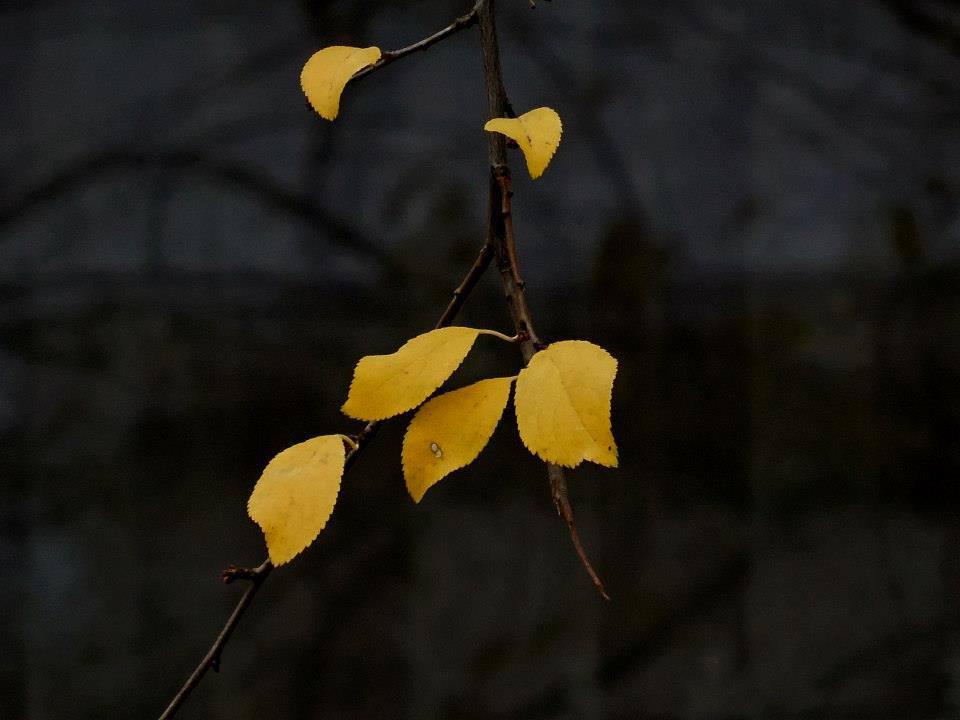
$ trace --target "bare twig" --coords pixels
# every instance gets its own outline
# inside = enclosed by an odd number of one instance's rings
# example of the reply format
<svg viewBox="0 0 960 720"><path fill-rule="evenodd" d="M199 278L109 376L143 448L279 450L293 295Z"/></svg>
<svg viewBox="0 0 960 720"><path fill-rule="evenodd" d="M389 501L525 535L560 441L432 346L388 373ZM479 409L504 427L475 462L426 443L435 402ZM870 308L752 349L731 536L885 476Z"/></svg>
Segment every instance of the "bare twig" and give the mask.
<svg viewBox="0 0 960 720"><path fill-rule="evenodd" d="M351 80L356 81L406 56L416 52L425 50L444 39L476 23L479 10L482 0L478 0L471 10L458 18L445 28L417 42L398 50L383 52L378 61L354 74Z"/></svg>
<svg viewBox="0 0 960 720"><path fill-rule="evenodd" d="M610 599L601 580L592 565L582 544L574 519L572 508L569 501L565 474L559 466L548 464L548 474L553 502L558 514L566 523L575 551L599 594L606 600Z"/></svg>
<svg viewBox="0 0 960 720"><path fill-rule="evenodd" d="M448 326L462 307L468 296L489 265L493 257L493 248L488 239L484 244L477 258L459 286L454 290L452 299L436 324L436 328Z"/></svg>
<svg viewBox="0 0 960 720"><path fill-rule="evenodd" d="M268 559L255 569L229 567L222 573L225 584L237 579L247 580L251 583L240 599L220 633L200 663L161 715L159 720L167 720L173 717L181 705L200 682L209 669L218 671L222 652L231 635L262 584L274 568Z"/></svg>
<svg viewBox="0 0 960 720"><path fill-rule="evenodd" d="M490 172L490 190L488 212L488 242L493 246L501 276L502 285L517 334L525 339L519 344L525 365L542 346L535 332L525 293L525 286L520 273L513 226L511 205L513 193L504 137L498 133L489 133L488 145ZM495 0L482 0L478 16L483 57L484 74L490 118L502 117L508 114L509 104L503 81L495 19ZM548 475L552 498L558 513L565 521L578 556L597 590L604 599L609 598L581 543L568 497L565 475L559 466L548 464Z"/></svg>

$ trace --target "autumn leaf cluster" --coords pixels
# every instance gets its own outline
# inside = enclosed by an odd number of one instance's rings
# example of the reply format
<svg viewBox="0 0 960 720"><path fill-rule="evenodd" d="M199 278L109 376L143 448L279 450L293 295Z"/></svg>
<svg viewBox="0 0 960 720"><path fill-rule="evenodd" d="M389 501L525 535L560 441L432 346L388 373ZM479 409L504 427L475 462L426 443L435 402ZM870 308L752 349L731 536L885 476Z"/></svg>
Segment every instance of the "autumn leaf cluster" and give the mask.
<svg viewBox="0 0 960 720"><path fill-rule="evenodd" d="M367 356L358 361L343 412L352 418L370 421L383 420L416 409L403 440L402 465L407 491L419 503L428 489L452 472L473 462L490 440L512 395L520 438L529 451L549 463L576 468L583 460L614 468L619 460L610 422L611 397L617 362L603 348L585 341L564 341L551 344L536 354L517 376L486 379L431 397L463 362L481 334L511 340L494 331L463 327L445 327L414 337L392 354ZM311 543L329 520L339 491L347 447L354 441L343 435L323 435L285 449L267 465L248 502L249 515L263 530L272 562L277 565L289 561Z"/></svg>
<svg viewBox="0 0 960 720"><path fill-rule="evenodd" d="M519 435L527 449L545 462L572 468L585 461L614 468L619 460L611 426L611 394L618 363L605 350L592 343L576 340L558 342L542 348L516 376L490 378L434 395L465 360L481 334L515 342L497 331L463 327L443 327L412 338L391 354L367 356L358 361L342 412L353 419L376 422L414 411L406 432L400 459L407 490L416 503L442 478L472 463L488 444L512 396ZM349 447L357 448L355 440L345 434L318 435L281 451L265 468L248 501L248 514L262 529L273 565L285 564L310 545L329 520L338 496ZM380 48L326 47L309 58L301 73L301 86L311 106L325 119L334 120L339 114L341 96L348 82L361 71L384 61ZM516 117L493 118L483 126L486 131L500 133L513 140L524 155L531 178L540 178L555 154L563 131L559 115L552 108L540 107Z"/></svg>

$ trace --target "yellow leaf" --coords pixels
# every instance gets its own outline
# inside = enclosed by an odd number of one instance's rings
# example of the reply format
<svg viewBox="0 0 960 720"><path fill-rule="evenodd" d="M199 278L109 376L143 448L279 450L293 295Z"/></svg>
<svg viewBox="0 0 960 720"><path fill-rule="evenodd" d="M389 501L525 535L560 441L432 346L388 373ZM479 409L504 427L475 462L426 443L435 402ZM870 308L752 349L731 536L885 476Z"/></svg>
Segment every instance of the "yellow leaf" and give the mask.
<svg viewBox="0 0 960 720"><path fill-rule="evenodd" d="M445 381L462 362L472 347L478 335L488 331L456 326L437 329L412 338L393 354L366 356L358 362L346 401L342 407L343 412L353 418L372 421L385 419L405 412L419 405Z"/></svg>
<svg viewBox="0 0 960 720"><path fill-rule="evenodd" d="M534 355L529 364L518 376L515 395L515 406L519 432L525 447L544 460L559 465L575 467L584 459L609 467L616 467L618 462L616 445L612 435L610 416L612 388L618 362L600 347L586 341L564 341L555 343Z"/></svg>
<svg viewBox="0 0 960 720"><path fill-rule="evenodd" d="M248 514L263 530L271 562L278 566L289 561L312 543L331 515L338 494L345 461L345 448L340 435L323 435L284 449L267 464L248 501Z"/></svg>
<svg viewBox="0 0 960 720"><path fill-rule="evenodd" d="M408 427L403 443L402 460L407 489L415 502L419 502L427 490L448 474L471 463L487 444L498 423L509 398L510 388L514 378L495 378L480 381L473 384L438 396L430 400L419 409Z"/></svg>
<svg viewBox="0 0 960 720"><path fill-rule="evenodd" d="M516 118L497 118L489 120L484 126L484 130L502 133L516 142L524 154L530 177L536 179L542 175L559 145L562 133L562 123L558 114L552 108L542 107L530 111Z"/></svg>
<svg viewBox="0 0 960 720"><path fill-rule="evenodd" d="M301 86L311 106L325 119L334 120L338 114L341 95L346 85L355 73L367 66L376 62L381 56L381 50L376 47L361 48L342 46L331 46L322 49L311 56L305 64L301 73Z"/></svg>

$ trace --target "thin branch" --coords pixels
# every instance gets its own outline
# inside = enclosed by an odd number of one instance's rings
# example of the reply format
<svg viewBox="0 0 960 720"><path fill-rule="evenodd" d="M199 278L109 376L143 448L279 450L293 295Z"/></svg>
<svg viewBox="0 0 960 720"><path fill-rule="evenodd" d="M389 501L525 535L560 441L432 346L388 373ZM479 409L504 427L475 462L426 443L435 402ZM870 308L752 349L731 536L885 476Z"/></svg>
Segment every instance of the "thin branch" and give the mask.
<svg viewBox="0 0 960 720"><path fill-rule="evenodd" d="M268 559L255 569L228 568L223 574L224 583L229 583L236 579L243 579L251 583L240 599L220 633L198 666L162 714L158 720L168 720L173 717L182 704L210 669L219 670L220 660L223 649L257 592L272 570L272 565Z"/></svg>
<svg viewBox="0 0 960 720"><path fill-rule="evenodd" d="M520 272L512 216L512 191L510 170L507 162L505 137L498 133L490 133L488 137L488 150L490 166L490 181L488 214L488 242L493 246L501 276L502 285L517 334L523 338L520 348L525 365L542 346L536 334L525 294L525 285ZM495 19L495 0L484 0L480 3L478 18L483 56L484 76L490 118L505 117L510 107L503 81ZM602 582L587 556L580 539L569 500L564 471L558 466L548 463L548 475L552 498L558 513L566 523L577 554L597 590L604 599L609 599Z"/></svg>
<svg viewBox="0 0 960 720"><path fill-rule="evenodd" d="M371 65L362 69L353 75L351 80L356 81L408 55L425 50L444 39L472 25L477 22L478 14L482 0L478 1L469 12L461 16L445 28L417 42L398 50L383 52L379 60Z"/></svg>
<svg viewBox="0 0 960 720"><path fill-rule="evenodd" d="M566 524L576 552L580 560L599 594L606 600L610 599L601 580L592 565L582 544L574 519L572 508L569 501L566 479L562 469L558 466L550 464L548 468L548 477L550 482L551 494L557 513L562 517Z"/></svg>
<svg viewBox="0 0 960 720"><path fill-rule="evenodd" d="M170 720L210 668L218 672L223 649L256 593L274 568L269 559L256 568L250 569L230 566L223 571L222 578L228 584L236 580L246 580L252 582L244 593L211 647L158 720ZM449 325L460 311L468 296L488 267L493 257L491 246L488 240L481 249L475 261L453 293L452 299L436 324L436 329ZM358 455L374 436L382 422L369 422L358 434L350 437L352 448L345 458L345 471L352 465Z"/></svg>
<svg viewBox="0 0 960 720"><path fill-rule="evenodd" d="M494 255L492 246L488 238L484 244L477 258L459 286L454 290L453 295L447 307L436 324L436 329L449 325L462 307L470 293L489 265Z"/></svg>

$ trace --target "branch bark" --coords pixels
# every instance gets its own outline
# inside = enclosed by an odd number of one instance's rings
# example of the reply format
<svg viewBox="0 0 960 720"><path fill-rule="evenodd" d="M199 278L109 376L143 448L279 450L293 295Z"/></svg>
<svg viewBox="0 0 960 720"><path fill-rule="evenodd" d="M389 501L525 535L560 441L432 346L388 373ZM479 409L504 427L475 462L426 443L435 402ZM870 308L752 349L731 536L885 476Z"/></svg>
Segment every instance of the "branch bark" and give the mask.
<svg viewBox="0 0 960 720"><path fill-rule="evenodd" d="M504 136L498 133L490 133L488 143L490 171L487 242L493 247L501 277L502 286L516 333L521 337L520 350L525 366L542 345L537 336L525 294L525 285L520 272L512 216L512 186ZM496 26L495 0L481 0L478 16L489 119L513 115L504 85ZM589 559L580 540L569 499L565 475L561 467L548 463L548 476L552 498L557 512L567 525L572 542L580 560L597 590L604 599L609 599L602 582Z"/></svg>
<svg viewBox="0 0 960 720"><path fill-rule="evenodd" d="M351 81L356 81L408 55L425 50L444 39L476 23L478 16L478 12L483 0L478 0L471 10L441 30L419 41L398 50L383 52L379 60L373 64L360 70L352 76Z"/></svg>
<svg viewBox="0 0 960 720"><path fill-rule="evenodd" d="M255 569L248 569L229 567L222 573L225 584L237 579L248 580L250 584L244 593L211 647L200 663L159 718L159 720L167 720L173 717L181 705L200 682L209 669L219 671L220 660L223 649L257 592L272 570L272 565L268 559Z"/></svg>

